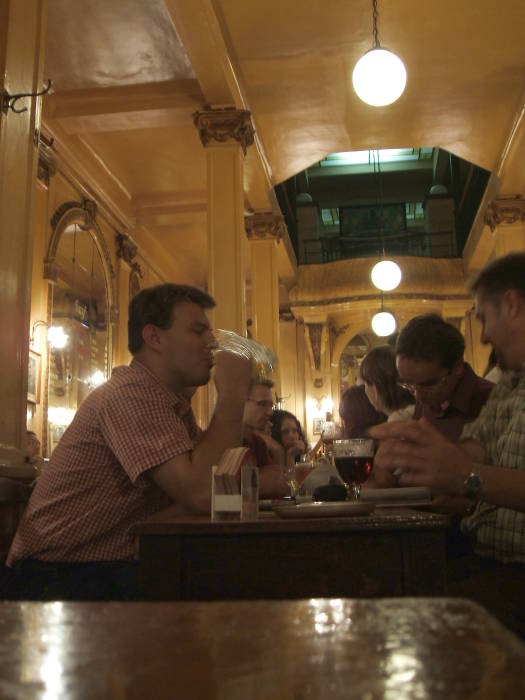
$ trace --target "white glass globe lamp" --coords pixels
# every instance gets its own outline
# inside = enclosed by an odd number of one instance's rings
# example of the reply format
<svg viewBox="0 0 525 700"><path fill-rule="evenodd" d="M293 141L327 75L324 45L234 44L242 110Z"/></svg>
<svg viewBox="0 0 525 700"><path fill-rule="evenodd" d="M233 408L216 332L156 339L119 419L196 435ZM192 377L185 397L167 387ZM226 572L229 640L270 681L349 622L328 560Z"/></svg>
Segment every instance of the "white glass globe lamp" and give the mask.
<svg viewBox="0 0 525 700"><path fill-rule="evenodd" d="M385 106L393 103L403 94L406 85L407 75L405 67L401 59L392 52L382 48L373 48L362 56L355 65L352 76L352 81L355 92L362 101L372 106Z"/></svg>
<svg viewBox="0 0 525 700"><path fill-rule="evenodd" d="M371 279L376 288L382 291L391 291L399 286L402 276L401 269L395 262L388 260L379 261L372 269L371 274Z"/></svg>
<svg viewBox="0 0 525 700"><path fill-rule="evenodd" d="M372 324L372 329L377 336L382 337L390 336L396 329L396 321L394 315L388 312L382 311L375 314L372 319L371 326Z"/></svg>

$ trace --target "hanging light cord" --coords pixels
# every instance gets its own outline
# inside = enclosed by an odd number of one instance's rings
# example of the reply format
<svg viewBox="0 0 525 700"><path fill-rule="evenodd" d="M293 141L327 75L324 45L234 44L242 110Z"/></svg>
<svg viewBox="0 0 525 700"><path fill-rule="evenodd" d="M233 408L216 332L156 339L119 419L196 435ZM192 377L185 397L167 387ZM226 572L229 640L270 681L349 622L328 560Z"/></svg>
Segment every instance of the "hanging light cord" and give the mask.
<svg viewBox="0 0 525 700"><path fill-rule="evenodd" d="M384 231L384 219L383 196L383 186L381 175L379 150L375 149L372 153L373 163L373 169L376 182L377 194L379 209L379 226L380 240L383 258L386 258Z"/></svg>
<svg viewBox="0 0 525 700"><path fill-rule="evenodd" d="M377 0L372 0L373 8L373 24L374 44L374 48L379 49L380 45L378 37L378 29L377 25L378 23L378 19Z"/></svg>

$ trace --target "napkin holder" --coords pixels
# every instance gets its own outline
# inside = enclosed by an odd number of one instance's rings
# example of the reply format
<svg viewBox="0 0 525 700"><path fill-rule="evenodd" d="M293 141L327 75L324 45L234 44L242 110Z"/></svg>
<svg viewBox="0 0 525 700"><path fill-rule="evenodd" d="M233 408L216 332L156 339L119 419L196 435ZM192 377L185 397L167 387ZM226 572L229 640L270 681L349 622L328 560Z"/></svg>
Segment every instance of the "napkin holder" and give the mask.
<svg viewBox="0 0 525 700"><path fill-rule="evenodd" d="M255 520L258 516L259 486L259 476L257 467L252 464L253 460L250 450L243 448L233 448L226 451L218 465L212 467L211 510L211 521L246 520Z"/></svg>

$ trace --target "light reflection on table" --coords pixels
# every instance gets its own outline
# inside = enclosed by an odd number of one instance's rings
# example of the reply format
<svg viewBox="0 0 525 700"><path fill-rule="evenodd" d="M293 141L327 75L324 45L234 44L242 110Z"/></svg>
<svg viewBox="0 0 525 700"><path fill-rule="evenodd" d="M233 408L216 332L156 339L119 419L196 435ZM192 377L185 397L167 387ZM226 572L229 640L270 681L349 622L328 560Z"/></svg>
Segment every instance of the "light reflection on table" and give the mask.
<svg viewBox="0 0 525 700"><path fill-rule="evenodd" d="M47 603L5 603L0 606L0 620L3 632L0 642L0 697L4 700L19 698L118 698L206 700L335 698L407 699L524 697L525 690L525 646L480 608L465 600L408 598L374 600L312 599L300 601L196 603Z"/></svg>

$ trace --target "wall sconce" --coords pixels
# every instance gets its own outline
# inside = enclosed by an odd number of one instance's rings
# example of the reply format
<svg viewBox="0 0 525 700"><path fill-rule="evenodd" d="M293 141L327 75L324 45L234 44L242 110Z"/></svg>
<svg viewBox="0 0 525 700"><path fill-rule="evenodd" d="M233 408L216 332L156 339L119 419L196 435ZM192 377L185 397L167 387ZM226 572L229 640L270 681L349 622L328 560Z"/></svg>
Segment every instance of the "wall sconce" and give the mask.
<svg viewBox="0 0 525 700"><path fill-rule="evenodd" d="M333 409L333 400L329 397L324 394L321 398L317 399L309 396L306 400L306 407L308 412L315 415L323 416L327 413L331 413Z"/></svg>
<svg viewBox="0 0 525 700"><path fill-rule="evenodd" d="M27 111L28 107L18 108L15 107L15 103L20 99L28 97L39 97L48 94L52 94L52 82L49 78L47 85L43 90L33 93L19 93L11 95L5 89L2 94L2 110L6 115L10 109L15 113L19 114Z"/></svg>
<svg viewBox="0 0 525 700"><path fill-rule="evenodd" d="M47 333L47 341L53 349L60 349L64 348L68 341L69 337L64 331L63 326L50 326L46 321L38 320L32 326L30 338L30 346L33 347L35 338L35 331L38 326L46 326L48 330Z"/></svg>

